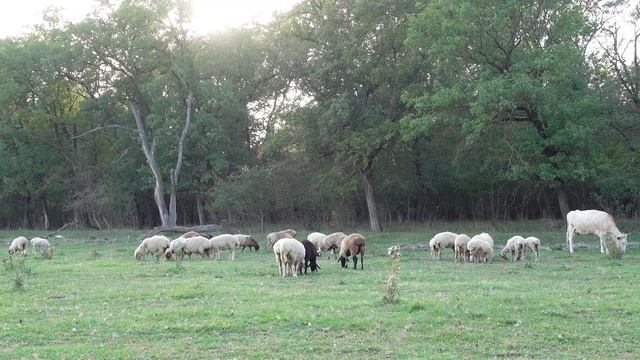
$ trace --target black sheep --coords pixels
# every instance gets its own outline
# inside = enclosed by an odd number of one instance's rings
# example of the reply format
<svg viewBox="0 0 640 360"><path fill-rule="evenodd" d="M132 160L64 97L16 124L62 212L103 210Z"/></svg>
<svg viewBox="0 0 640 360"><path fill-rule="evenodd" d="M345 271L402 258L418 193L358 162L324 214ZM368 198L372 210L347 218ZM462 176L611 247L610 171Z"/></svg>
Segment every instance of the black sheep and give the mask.
<svg viewBox="0 0 640 360"><path fill-rule="evenodd" d="M307 268L310 267L312 272L316 271L321 268L317 263L317 249L314 244L307 240L303 240L302 243L305 249L305 267L304 265L305 274L307 274Z"/></svg>

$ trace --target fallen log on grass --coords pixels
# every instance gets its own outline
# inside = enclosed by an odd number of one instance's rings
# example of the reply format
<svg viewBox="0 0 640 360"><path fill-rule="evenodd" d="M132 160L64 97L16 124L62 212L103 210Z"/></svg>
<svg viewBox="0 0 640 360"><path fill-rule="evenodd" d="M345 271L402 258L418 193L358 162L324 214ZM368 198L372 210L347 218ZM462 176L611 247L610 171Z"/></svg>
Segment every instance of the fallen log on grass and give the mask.
<svg viewBox="0 0 640 360"><path fill-rule="evenodd" d="M223 228L223 224L206 224L208 225L186 226L177 226L161 227L157 227L145 234L139 237L138 240L144 239L161 233L169 232L180 233L184 233L192 231L202 234L206 234L209 238L214 234L220 233Z"/></svg>

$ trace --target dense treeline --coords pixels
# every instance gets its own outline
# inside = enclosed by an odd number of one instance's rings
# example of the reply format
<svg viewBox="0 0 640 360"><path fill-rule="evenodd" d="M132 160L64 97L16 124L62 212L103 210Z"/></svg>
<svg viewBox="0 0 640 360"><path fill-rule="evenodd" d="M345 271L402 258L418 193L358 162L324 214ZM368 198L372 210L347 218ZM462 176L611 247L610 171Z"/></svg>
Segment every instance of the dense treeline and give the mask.
<svg viewBox="0 0 640 360"><path fill-rule="evenodd" d="M244 224L287 223L351 225L367 222L377 231L383 223L435 219L521 219L560 216L573 208L599 208L624 216L638 216L640 208L640 69L637 44L640 35L618 31L620 12L630 5L622 1L375 0L305 0L267 25L196 37L187 30L189 11L183 0L126 0L114 5L104 1L82 23L66 23L53 12L45 15L47 22L24 37L0 40L0 198L1 226L46 227L71 222L93 227L174 225L225 221ZM639 9L624 19L640 25Z"/></svg>

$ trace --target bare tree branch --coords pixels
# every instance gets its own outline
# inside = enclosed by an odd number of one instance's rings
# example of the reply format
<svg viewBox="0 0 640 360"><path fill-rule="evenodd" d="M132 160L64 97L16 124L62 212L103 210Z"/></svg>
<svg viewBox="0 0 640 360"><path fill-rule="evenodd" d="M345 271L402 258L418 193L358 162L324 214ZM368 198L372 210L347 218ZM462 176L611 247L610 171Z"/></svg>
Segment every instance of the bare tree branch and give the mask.
<svg viewBox="0 0 640 360"><path fill-rule="evenodd" d="M121 125L114 124L110 125L100 126L75 136L72 136L71 139L75 139L80 138L95 132L114 128L116 129L120 129L132 131L138 133L139 131L135 129Z"/></svg>

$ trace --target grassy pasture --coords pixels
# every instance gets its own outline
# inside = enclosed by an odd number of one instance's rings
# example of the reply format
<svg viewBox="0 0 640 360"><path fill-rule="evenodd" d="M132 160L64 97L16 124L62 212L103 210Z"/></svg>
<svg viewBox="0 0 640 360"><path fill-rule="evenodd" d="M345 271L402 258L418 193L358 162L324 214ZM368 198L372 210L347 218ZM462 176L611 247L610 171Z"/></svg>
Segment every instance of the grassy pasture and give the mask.
<svg viewBox="0 0 640 360"><path fill-rule="evenodd" d="M137 359L192 358L276 358L299 359L319 358L396 359L436 358L583 358L640 359L640 249L629 250L622 261L612 260L595 250L578 250L575 255L555 250L542 251L540 263L511 263L498 258L488 264L453 264L450 250L443 252L443 261L431 261L426 251L402 252L398 304L382 305L389 265L385 250L393 244L424 242L436 231L451 229L472 234L487 228L473 223L432 224L428 229L393 229L381 234L366 233L368 244L363 271L343 270L335 260L322 259L320 273L296 278L279 278L272 252L264 247L257 252L238 253L235 262L204 260L185 261L180 271L173 262L135 261L132 255L140 231L124 230L98 232L76 231L63 232L64 238L51 240L56 246L52 260L43 260L30 255L25 262L31 273L24 276L24 289L18 292L12 286L13 270L0 267L0 358ZM503 245L511 234L540 236L544 247L555 247L565 242L563 229L538 222L506 224L493 228L496 245ZM10 239L25 232L1 231L4 260ZM578 241L596 244L596 237L578 237ZM43 233L33 231L28 237ZM89 240L91 234L99 240Z"/></svg>

